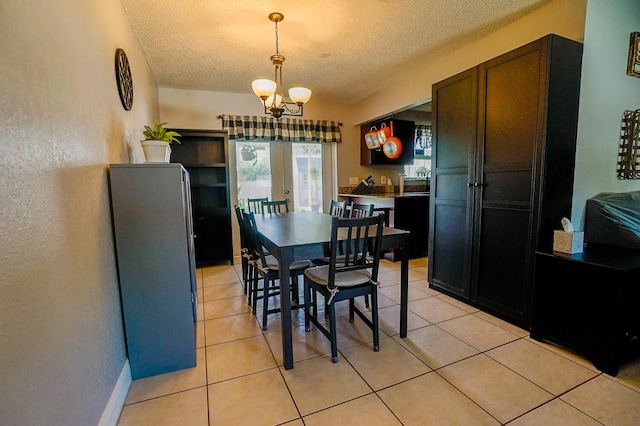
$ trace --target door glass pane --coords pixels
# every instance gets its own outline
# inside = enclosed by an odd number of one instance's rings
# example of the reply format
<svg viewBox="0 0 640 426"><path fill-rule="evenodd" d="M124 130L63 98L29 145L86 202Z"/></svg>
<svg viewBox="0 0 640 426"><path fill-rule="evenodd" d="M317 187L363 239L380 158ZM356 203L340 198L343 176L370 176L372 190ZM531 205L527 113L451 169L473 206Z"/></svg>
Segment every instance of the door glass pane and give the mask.
<svg viewBox="0 0 640 426"><path fill-rule="evenodd" d="M237 182L238 186L237 190L238 204L239 208L246 208L247 198L254 198L271 197L272 178L271 174L270 153L270 146L268 142L237 142L236 146Z"/></svg>
<svg viewBox="0 0 640 426"><path fill-rule="evenodd" d="M322 189L322 148L321 144L315 143L311 144L307 143L292 143L293 192L295 210L300 211L319 211L323 204Z"/></svg>

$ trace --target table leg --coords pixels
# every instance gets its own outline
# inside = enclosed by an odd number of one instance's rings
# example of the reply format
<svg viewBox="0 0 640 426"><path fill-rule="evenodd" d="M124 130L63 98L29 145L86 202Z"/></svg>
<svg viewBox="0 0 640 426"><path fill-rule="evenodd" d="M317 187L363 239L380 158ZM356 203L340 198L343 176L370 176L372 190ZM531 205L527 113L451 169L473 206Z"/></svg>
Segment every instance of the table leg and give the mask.
<svg viewBox="0 0 640 426"><path fill-rule="evenodd" d="M409 261L408 238L404 238L403 241L401 251L401 272L400 317L400 337L404 339L407 335L408 298L408 281Z"/></svg>
<svg viewBox="0 0 640 426"><path fill-rule="evenodd" d="M290 296L291 292L290 285L290 266L293 261L293 252L284 248L280 253L279 266L280 264L280 297L281 319L282 346L284 365L285 369L289 370L293 368L292 326L291 315L291 303Z"/></svg>

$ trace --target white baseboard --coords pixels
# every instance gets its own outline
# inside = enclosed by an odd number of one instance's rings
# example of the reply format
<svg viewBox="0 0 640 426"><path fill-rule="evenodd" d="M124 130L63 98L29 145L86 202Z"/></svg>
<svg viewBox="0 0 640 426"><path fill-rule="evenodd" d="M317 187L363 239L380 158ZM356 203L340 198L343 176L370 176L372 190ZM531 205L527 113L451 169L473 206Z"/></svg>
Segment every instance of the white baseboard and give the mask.
<svg viewBox="0 0 640 426"><path fill-rule="evenodd" d="M99 423L98 426L116 426L132 381L130 367L128 359L126 359L118 379L115 385L108 402L104 410Z"/></svg>

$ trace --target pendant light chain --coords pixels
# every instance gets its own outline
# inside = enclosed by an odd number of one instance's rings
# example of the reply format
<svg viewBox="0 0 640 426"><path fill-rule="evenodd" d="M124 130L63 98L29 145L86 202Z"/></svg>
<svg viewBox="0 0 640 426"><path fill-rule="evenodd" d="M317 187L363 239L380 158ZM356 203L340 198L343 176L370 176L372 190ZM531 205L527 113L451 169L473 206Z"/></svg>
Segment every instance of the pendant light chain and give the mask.
<svg viewBox="0 0 640 426"><path fill-rule="evenodd" d="M278 55L281 56L280 52L279 51L279 47L278 28L278 23L276 20L275 25L275 37L276 51L274 55Z"/></svg>

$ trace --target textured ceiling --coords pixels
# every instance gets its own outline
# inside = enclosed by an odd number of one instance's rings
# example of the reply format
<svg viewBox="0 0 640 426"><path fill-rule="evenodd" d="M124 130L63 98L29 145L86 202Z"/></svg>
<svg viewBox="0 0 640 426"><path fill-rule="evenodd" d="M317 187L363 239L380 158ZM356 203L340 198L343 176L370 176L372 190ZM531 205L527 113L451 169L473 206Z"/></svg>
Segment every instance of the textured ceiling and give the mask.
<svg viewBox="0 0 640 426"><path fill-rule="evenodd" d="M541 6L551 0L227 0L121 0L159 87L240 93L251 93L251 81L257 78L273 78L273 68L269 58L275 51L274 24L268 20L269 13L276 11L284 14L284 20L278 25L280 53L286 57L283 67L283 83L285 88L301 85L312 89L314 97L328 101L355 103L402 78L405 64L430 56L434 58L497 30Z"/></svg>

